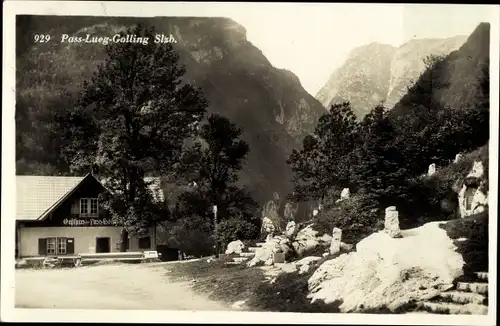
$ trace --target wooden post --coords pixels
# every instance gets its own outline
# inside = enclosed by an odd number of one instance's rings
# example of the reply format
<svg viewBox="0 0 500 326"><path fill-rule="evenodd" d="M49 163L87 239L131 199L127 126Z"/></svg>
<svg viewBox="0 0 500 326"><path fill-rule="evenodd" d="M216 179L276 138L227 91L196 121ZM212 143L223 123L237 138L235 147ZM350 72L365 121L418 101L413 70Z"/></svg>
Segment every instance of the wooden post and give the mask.
<svg viewBox="0 0 500 326"><path fill-rule="evenodd" d="M218 230L217 211L217 205L214 205L213 207L214 219L214 232L215 250L215 257L218 258L219 258L219 254L218 237Z"/></svg>

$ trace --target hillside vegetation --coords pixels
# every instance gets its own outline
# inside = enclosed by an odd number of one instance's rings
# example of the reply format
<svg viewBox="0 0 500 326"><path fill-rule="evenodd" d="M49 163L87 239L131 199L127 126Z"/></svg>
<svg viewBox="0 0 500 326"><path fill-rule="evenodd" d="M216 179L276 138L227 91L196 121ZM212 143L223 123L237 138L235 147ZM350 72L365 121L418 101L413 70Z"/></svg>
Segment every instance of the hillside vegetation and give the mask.
<svg viewBox="0 0 500 326"><path fill-rule="evenodd" d="M340 227L346 240L355 243L383 226L385 207L396 206L399 212L401 227L412 228L430 221L457 219L457 186L470 170L475 159L480 159L484 166L488 165L489 117L489 24L480 24L460 49L446 56L430 56L425 60L426 70L392 111L380 105L367 114L361 122L357 120L349 102L332 105L329 112L321 117L315 131L304 139L302 149L291 154L289 161L295 173L293 199L298 200L317 200L324 207L316 217L316 227L328 233L334 227ZM349 188L352 196L349 200L338 202L342 188ZM430 164L436 164L439 172L431 177L425 177ZM456 164L452 163L458 153L469 153ZM473 60L469 58L472 48L476 54ZM468 71L463 74L456 69L461 66L460 71ZM462 101L453 100L458 96Z"/></svg>
<svg viewBox="0 0 500 326"><path fill-rule="evenodd" d="M240 177L240 183L246 186L259 203L271 199L275 191L283 196L291 190L291 172L285 160L305 134L311 131L318 118L324 111L322 105L304 90L296 76L288 71L274 68L260 50L247 41L245 28L230 19L220 18L168 17L142 18L102 17L17 16L16 133L16 163L17 174L70 174L68 164L59 155L61 146L58 117L72 110L82 90L83 81L88 80L105 57L104 46L100 44L71 44L59 42L63 32L69 35L84 35L89 32L98 35L112 35L134 25L154 26L157 33L172 34L178 42L174 46L179 55L180 63L186 66L185 81L201 89L209 103L208 112L223 115L243 129L243 139L250 145L250 154ZM51 34L53 41L48 43L33 43L32 39L34 32Z"/></svg>

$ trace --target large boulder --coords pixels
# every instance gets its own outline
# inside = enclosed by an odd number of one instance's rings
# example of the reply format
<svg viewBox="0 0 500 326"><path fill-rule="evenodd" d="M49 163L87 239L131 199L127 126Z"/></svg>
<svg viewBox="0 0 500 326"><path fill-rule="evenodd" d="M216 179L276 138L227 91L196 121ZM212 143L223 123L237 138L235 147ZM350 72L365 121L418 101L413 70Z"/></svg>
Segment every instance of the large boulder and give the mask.
<svg viewBox="0 0 500 326"><path fill-rule="evenodd" d="M245 246L243 242L239 240L237 240L229 243L225 252L226 255L233 254L231 253L241 254Z"/></svg>
<svg viewBox="0 0 500 326"><path fill-rule="evenodd" d="M292 244L293 247L298 255L301 256L306 252L315 248L319 246L329 245L333 236L326 234L320 236L318 231L314 230L313 224L307 226L298 232Z"/></svg>
<svg viewBox="0 0 500 326"><path fill-rule="evenodd" d="M309 297L313 301L322 300L326 303L332 303L339 300L343 303L339 307L342 312L361 312L367 309L388 308L393 311L413 300L420 300L436 295L438 286L452 283L455 279L463 274L462 268L464 263L462 256L455 251L456 247L443 229L439 227L440 222L431 222L419 228L401 231L403 238L393 238L383 231L375 233L360 241L356 247L356 252L341 255L322 264L315 272L308 281Z"/></svg>

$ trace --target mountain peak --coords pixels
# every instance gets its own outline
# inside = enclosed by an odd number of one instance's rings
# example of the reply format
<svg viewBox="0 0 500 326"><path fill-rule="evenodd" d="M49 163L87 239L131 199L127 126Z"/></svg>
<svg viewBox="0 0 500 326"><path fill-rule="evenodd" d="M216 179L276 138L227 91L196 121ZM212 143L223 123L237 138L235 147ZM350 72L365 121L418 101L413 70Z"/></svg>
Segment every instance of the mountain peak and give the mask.
<svg viewBox="0 0 500 326"><path fill-rule="evenodd" d="M408 86L418 78L425 68L423 59L431 54L446 55L462 46L468 37L459 35L448 38L438 38L412 39L397 47L391 45L374 42L354 48L350 53L344 64L333 73L327 83L318 93L316 97L327 109L333 103L341 101L349 101L357 117L361 118L380 102L385 101L384 105L390 108L401 99L406 92Z"/></svg>

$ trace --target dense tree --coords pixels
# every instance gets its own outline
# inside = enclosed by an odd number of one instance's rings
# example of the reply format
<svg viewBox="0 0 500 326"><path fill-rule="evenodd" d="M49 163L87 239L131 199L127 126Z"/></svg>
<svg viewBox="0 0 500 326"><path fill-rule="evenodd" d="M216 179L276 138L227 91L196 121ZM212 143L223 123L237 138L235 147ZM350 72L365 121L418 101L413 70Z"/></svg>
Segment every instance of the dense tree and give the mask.
<svg viewBox="0 0 500 326"><path fill-rule="evenodd" d="M233 224L239 224L240 228L247 229L241 235L247 237L256 235L259 230L258 225L260 221L255 216L257 205L247 192L237 186L238 174L242 168L249 150L248 144L239 138L243 131L226 118L213 113L206 123L200 126L198 133L198 140L194 142L183 158L180 170L195 171L197 175L194 179L196 185L195 190L186 192L181 196L179 205L180 215L197 216L213 222L214 227L220 223L215 222L212 207L216 204L218 221L225 225L231 220ZM227 237L218 236L215 245L224 244Z"/></svg>
<svg viewBox="0 0 500 326"><path fill-rule="evenodd" d="M387 112L383 106L376 106L363 120L360 126L360 131L362 139L362 146L355 148L356 163L355 167L352 171L352 179L353 188L359 192L373 195L382 206L387 206L395 203L393 201L404 199L407 184L406 182L410 175L405 167L405 162L404 157L400 150L395 145L395 141L397 134L395 129L388 117Z"/></svg>
<svg viewBox="0 0 500 326"><path fill-rule="evenodd" d="M293 196L295 200L310 200L323 199L332 188L337 190L349 186L351 153L356 146L358 137L357 130L358 125L349 103L333 104L329 112L321 117L313 134L308 136L304 139L301 151L294 150L288 160L295 174L293 182L295 186Z"/></svg>
<svg viewBox="0 0 500 326"><path fill-rule="evenodd" d="M83 91L76 108L65 117L66 127L64 138L66 141L63 154L70 163L73 171L89 171L91 166L97 164L111 194L102 198L113 218L124 225L120 250L124 251L128 232L140 232L154 221L162 209L155 200L145 176L149 174L163 175L169 173L178 161L182 152L184 140L195 133L195 125L203 118L207 104L201 93L190 85L181 82L186 69L178 64L179 57L170 44L156 44L151 42L146 45L138 43L113 43L106 46L107 57L104 63L98 67L90 82L85 82ZM154 29L137 26L123 34L143 36L153 39Z"/></svg>

